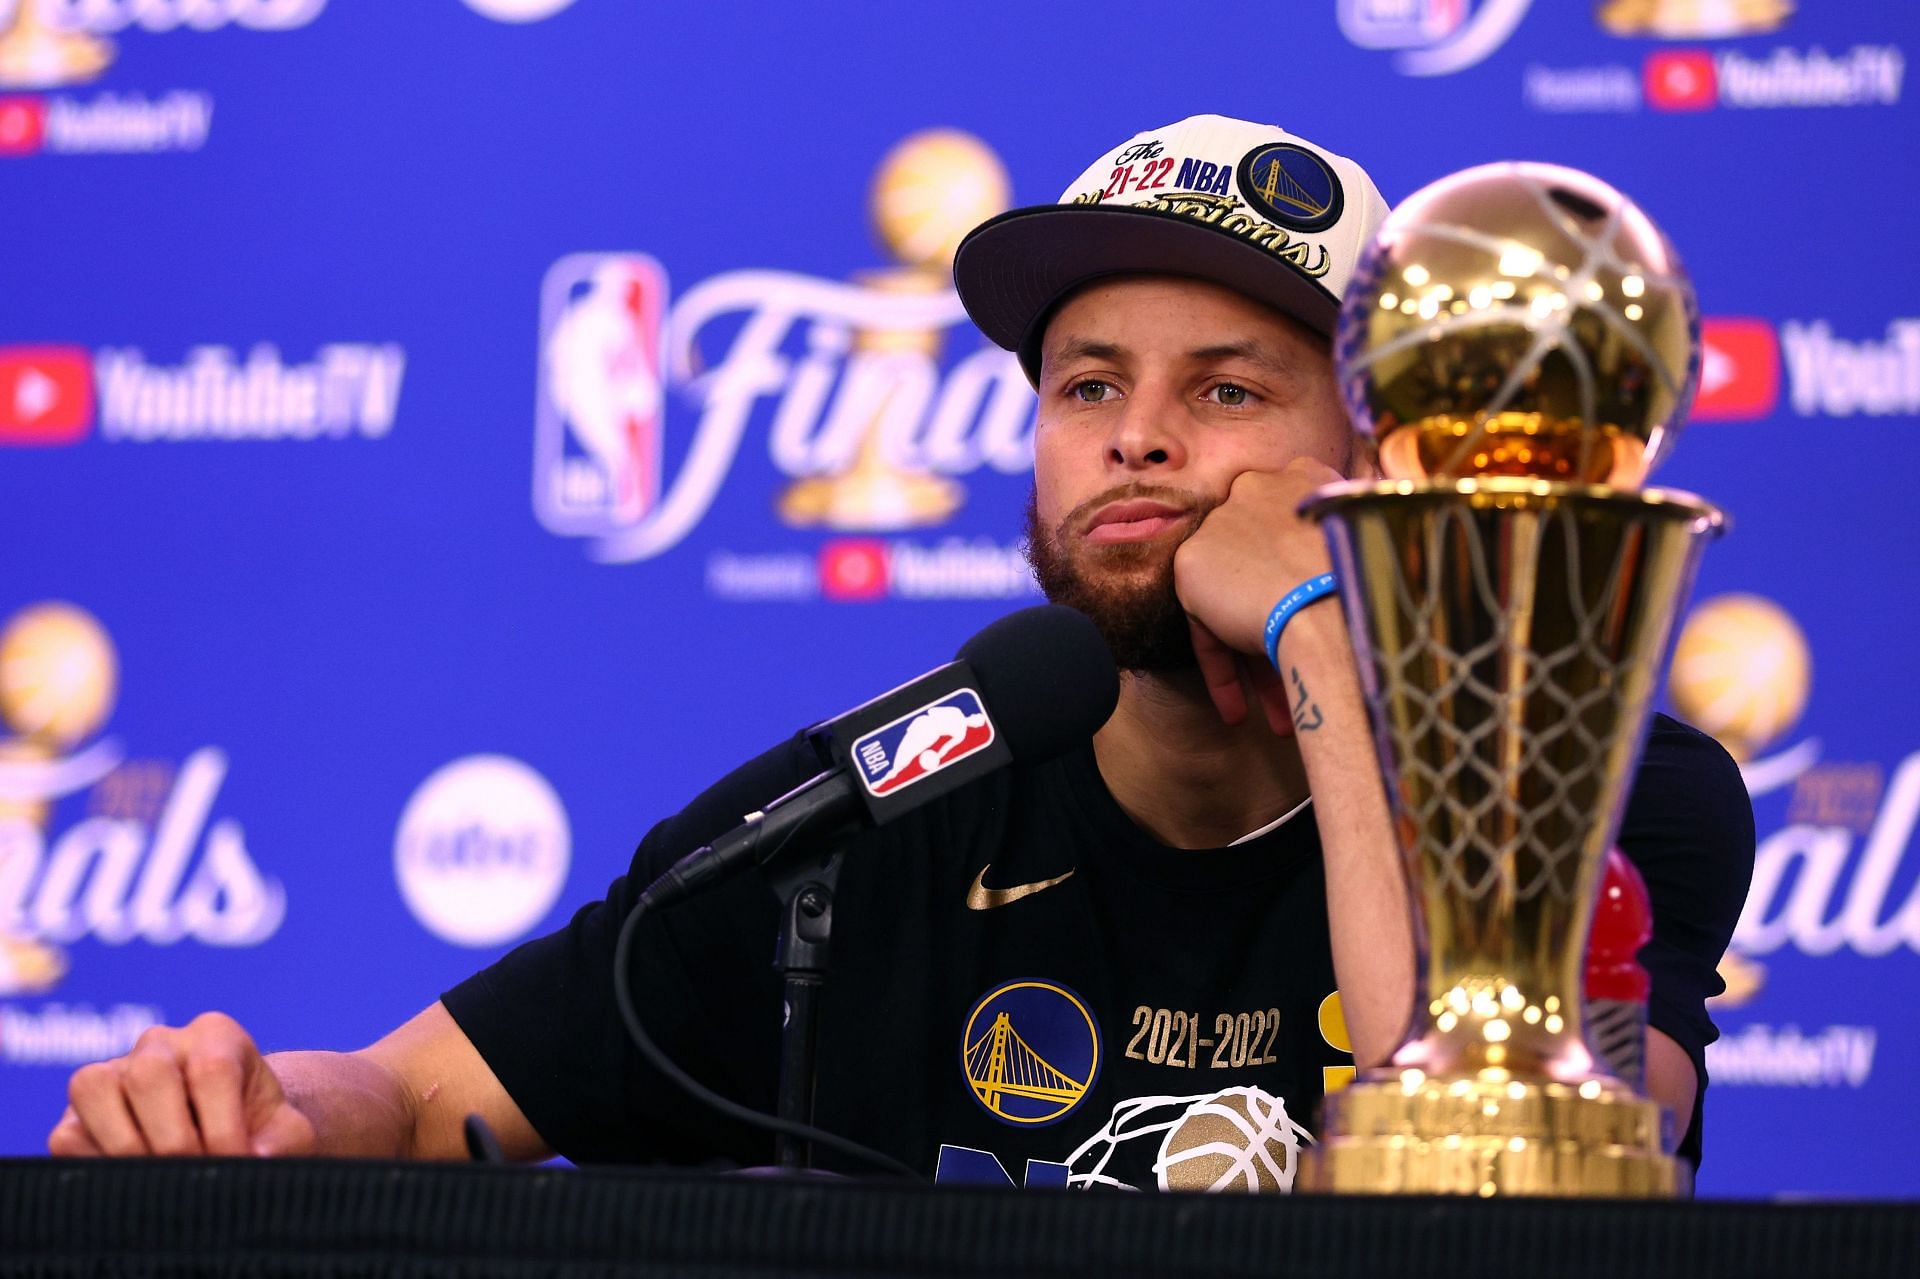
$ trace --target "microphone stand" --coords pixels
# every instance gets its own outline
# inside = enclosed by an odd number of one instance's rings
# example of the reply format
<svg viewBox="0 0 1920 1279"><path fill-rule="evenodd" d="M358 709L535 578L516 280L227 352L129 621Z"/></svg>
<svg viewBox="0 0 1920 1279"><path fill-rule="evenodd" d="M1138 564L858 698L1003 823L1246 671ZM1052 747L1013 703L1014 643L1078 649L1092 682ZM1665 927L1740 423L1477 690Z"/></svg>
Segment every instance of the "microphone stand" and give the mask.
<svg viewBox="0 0 1920 1279"><path fill-rule="evenodd" d="M843 855L836 850L819 862L809 859L786 869L767 868L767 878L781 904L781 925L774 965L783 977L785 1015L783 1021L776 1114L782 1119L812 1125L817 1071L818 1005L828 972L834 898ZM782 1170L806 1170L812 1167L812 1144L782 1133L776 1136L776 1163Z"/></svg>

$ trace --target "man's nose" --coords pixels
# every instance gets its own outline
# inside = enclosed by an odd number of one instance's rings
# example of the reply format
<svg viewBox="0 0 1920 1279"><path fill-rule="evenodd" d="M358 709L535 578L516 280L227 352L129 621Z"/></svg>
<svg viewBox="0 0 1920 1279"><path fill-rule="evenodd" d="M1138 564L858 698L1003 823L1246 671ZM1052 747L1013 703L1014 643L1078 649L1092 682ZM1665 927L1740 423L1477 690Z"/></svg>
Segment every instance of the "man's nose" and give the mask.
<svg viewBox="0 0 1920 1279"><path fill-rule="evenodd" d="M1179 428L1179 406L1172 395L1142 385L1123 403L1107 439L1107 462L1110 467L1130 471L1152 470L1182 467L1187 459L1184 438Z"/></svg>

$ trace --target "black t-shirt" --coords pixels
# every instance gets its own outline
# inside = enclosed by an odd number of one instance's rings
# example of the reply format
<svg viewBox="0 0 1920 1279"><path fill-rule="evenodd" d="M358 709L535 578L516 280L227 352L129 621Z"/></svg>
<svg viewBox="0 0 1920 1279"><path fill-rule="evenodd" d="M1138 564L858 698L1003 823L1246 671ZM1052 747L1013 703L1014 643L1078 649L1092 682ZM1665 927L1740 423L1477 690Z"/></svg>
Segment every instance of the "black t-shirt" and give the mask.
<svg viewBox="0 0 1920 1279"><path fill-rule="evenodd" d="M831 976L821 1003L816 1122L946 1180L991 1178L1149 1187L1282 1184L1326 1088L1350 1077L1353 1064L1335 994L1319 841L1309 806L1260 837L1220 850L1172 850L1127 819L1101 780L1090 745L1044 765L1008 768L850 842L836 899ZM810 745L797 738L747 763L647 835L627 875L555 933L527 944L442 996L445 1004L545 1141L575 1162L772 1163L770 1138L707 1112L642 1060L626 1036L613 1002L612 957L617 933L638 892L678 857L716 837L821 767ZM1648 1019L1686 1049L1705 1081L1704 1048L1716 1035L1703 1003L1722 988L1715 970L1745 895L1753 851L1752 812L1735 765L1709 737L1657 716L1618 841L1646 878L1655 908L1655 938L1641 954L1653 980ZM751 873L641 922L631 980L649 1035L706 1085L755 1109L774 1110L782 997L773 961L777 905L762 880ZM1681 1153L1699 1162L1699 1105Z"/></svg>

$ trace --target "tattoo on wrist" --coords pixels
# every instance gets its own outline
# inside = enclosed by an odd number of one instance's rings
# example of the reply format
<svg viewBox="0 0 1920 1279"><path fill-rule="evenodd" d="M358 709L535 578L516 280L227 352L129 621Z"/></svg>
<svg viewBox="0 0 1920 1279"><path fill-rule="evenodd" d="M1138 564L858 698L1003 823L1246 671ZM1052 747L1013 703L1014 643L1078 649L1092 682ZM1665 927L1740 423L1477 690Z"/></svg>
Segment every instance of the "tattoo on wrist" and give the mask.
<svg viewBox="0 0 1920 1279"><path fill-rule="evenodd" d="M1324 717L1316 702L1312 700L1297 667L1289 667L1289 674L1296 696L1292 711L1293 722L1296 732L1313 732L1324 724Z"/></svg>

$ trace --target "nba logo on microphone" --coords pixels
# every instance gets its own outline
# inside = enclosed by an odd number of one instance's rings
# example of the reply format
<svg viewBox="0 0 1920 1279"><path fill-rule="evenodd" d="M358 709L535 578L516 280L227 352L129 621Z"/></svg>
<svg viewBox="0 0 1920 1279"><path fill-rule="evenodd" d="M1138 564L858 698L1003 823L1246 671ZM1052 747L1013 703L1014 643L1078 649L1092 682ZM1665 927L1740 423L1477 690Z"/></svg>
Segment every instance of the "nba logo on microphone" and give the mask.
<svg viewBox="0 0 1920 1279"><path fill-rule="evenodd" d="M659 503L664 389L661 355L662 320L667 300L666 276L658 261L641 254L582 254L564 256L549 269L542 284L533 502L536 515L545 528L560 535L601 535L638 524Z"/></svg>
<svg viewBox="0 0 1920 1279"><path fill-rule="evenodd" d="M867 790L877 798L892 794L988 747L995 739L995 730L976 692L963 688L895 720L855 740L851 752Z"/></svg>

